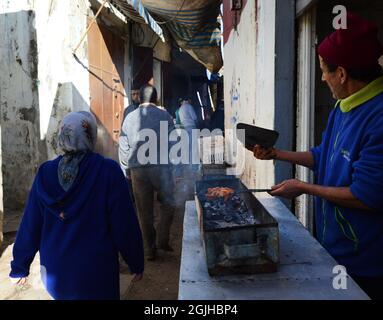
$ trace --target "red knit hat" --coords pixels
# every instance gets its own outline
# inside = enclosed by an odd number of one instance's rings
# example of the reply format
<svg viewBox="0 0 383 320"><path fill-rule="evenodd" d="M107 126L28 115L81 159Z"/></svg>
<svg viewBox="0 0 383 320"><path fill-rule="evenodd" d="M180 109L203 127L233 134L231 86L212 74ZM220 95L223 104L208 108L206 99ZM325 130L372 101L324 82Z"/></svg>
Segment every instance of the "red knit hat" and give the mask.
<svg viewBox="0 0 383 320"><path fill-rule="evenodd" d="M318 53L324 60L328 64L337 66L341 66L347 69L361 70L374 68L378 65L378 61L383 52L383 48L377 37L378 29L376 25L363 19L359 16L353 13L347 12L347 29L340 29L327 36L318 47Z"/></svg>

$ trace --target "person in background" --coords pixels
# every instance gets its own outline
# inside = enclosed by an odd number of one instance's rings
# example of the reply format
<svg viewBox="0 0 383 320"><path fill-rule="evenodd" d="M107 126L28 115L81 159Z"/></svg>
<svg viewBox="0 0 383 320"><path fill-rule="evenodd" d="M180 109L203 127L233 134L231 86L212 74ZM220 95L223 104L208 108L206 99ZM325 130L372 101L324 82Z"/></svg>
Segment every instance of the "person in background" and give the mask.
<svg viewBox="0 0 383 320"><path fill-rule="evenodd" d="M192 174L198 170L198 164L192 162L198 158L198 141L194 141L193 134L193 130L199 129L198 118L196 114L195 110L191 103L191 98L186 97L183 98L179 113L181 122L183 128L186 132L188 136L189 148L189 164L183 166L183 176L187 175Z"/></svg>
<svg viewBox="0 0 383 320"><path fill-rule="evenodd" d="M131 104L125 108L123 114L123 118L121 122L120 137L122 133L123 135L122 126L127 115L137 109L139 105L139 88L136 86L132 86L131 93ZM133 203L135 202L132 186L130 175L130 173L128 169L123 169L124 174L127 179L129 187L129 194L132 199Z"/></svg>
<svg viewBox="0 0 383 320"><path fill-rule="evenodd" d="M183 127L186 131L191 132L192 129L197 129L198 127L198 119L195 111L194 108L191 103L191 99L188 97L182 99L181 105L179 109L179 113L180 121Z"/></svg>
<svg viewBox="0 0 383 320"><path fill-rule="evenodd" d="M194 110L197 117L197 128L200 129L204 128L204 118L205 114L204 110L204 106L203 106L199 104L196 106L193 105Z"/></svg>
<svg viewBox="0 0 383 320"><path fill-rule="evenodd" d="M327 36L318 47L318 52L323 81L327 84L337 102L329 117L320 145L305 152L293 152L270 148L266 149L256 145L253 152L256 158L265 160L272 159L281 160L307 167L313 170L315 175L315 185L294 179L283 181L272 188L271 195L292 198L307 194L315 196L315 217L317 238L338 263L346 268L347 272L372 299L383 299L383 182L383 76L382 69L377 60L383 55L383 48L377 37L378 29L374 24L350 12L347 16L347 29L340 29Z"/></svg>
<svg viewBox="0 0 383 320"><path fill-rule="evenodd" d="M211 127L211 119L213 112L212 108L209 106L202 106L202 110L203 110L204 117L202 125L202 128L205 128L210 129Z"/></svg>
<svg viewBox="0 0 383 320"><path fill-rule="evenodd" d="M216 110L214 112L211 117L210 126L210 130L218 129L222 130L223 133L224 131L224 116L225 118L224 111L224 101L222 100L218 105Z"/></svg>
<svg viewBox="0 0 383 320"><path fill-rule="evenodd" d="M168 136L162 138L160 128L161 122L167 123L169 132L174 129L174 124L173 119L168 112L157 107L157 92L155 87L149 84L143 86L140 90L140 99L141 103L139 107L128 115L123 123L119 146L119 156L121 165L124 171L129 168L133 187L133 192L144 239L145 255L148 261L153 261L156 257L157 249L161 249L165 251L174 251L169 243L170 229L173 219L175 208L175 203L173 194L174 188L172 166L169 162L169 150L161 150L161 139L168 139ZM157 231L154 226L154 195L155 191L161 204L158 228ZM145 141L141 138L140 133L148 129L156 133L156 140ZM149 155L144 159L140 159L140 149L143 144L149 144ZM161 152L167 155L167 163L160 164ZM155 150L156 154L150 154L151 150Z"/></svg>
<svg viewBox="0 0 383 320"><path fill-rule="evenodd" d="M121 124L122 125L124 120L128 114L137 109L140 103L139 96L139 89L137 86L133 86L131 90L131 104L124 109L123 118Z"/></svg>
<svg viewBox="0 0 383 320"><path fill-rule="evenodd" d="M175 111L175 124L180 127L181 126L182 126L180 117L179 113L181 105L182 105L183 99L184 98L179 98L178 101L178 106Z"/></svg>
<svg viewBox="0 0 383 320"><path fill-rule="evenodd" d="M13 258L10 275L14 282L20 285L24 284L29 274L29 268L38 250L40 254L40 262L43 269L42 279L50 295L55 299L65 300L70 299L120 299L119 276L119 252L134 275L133 281L139 281L142 277L144 266L143 245L140 227L131 200L126 197L128 186L119 165L114 161L93 152L97 136L97 125L94 116L88 112L72 112L65 116L61 123L58 141L63 154L52 161L47 161L41 165L34 180L17 234L13 249Z"/></svg>

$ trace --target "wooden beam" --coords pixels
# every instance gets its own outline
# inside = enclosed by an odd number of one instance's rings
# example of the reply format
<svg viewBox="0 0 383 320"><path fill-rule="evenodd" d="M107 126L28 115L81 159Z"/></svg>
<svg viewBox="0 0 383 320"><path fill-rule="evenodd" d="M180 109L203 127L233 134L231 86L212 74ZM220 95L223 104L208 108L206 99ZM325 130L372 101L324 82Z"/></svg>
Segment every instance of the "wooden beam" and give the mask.
<svg viewBox="0 0 383 320"><path fill-rule="evenodd" d="M79 43L78 44L73 51L74 56L75 55L77 50L81 44L88 33L93 24L96 20L98 16L108 0L104 0L102 4L97 12L95 16L89 24L86 31L85 32L82 36Z"/></svg>

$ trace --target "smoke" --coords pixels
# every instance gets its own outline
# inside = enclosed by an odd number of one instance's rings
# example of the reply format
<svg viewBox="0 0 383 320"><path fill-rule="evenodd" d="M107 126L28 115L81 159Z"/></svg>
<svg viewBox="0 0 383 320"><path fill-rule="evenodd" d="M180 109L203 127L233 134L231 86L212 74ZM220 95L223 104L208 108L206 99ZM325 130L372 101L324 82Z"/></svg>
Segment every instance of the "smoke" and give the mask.
<svg viewBox="0 0 383 320"><path fill-rule="evenodd" d="M168 121L161 121L160 126L160 136L152 129L143 129L138 132L139 141L144 142L138 147L137 154L137 160L141 165L145 165L149 164L154 165L168 165L166 164L177 165L181 164L185 165L226 164L231 165L230 174L237 175L243 173L244 168L245 150L241 143L238 142L238 136L244 141L245 130L235 130L229 129L225 131L225 136L221 129L215 129L211 131L208 129L174 129L169 132Z"/></svg>

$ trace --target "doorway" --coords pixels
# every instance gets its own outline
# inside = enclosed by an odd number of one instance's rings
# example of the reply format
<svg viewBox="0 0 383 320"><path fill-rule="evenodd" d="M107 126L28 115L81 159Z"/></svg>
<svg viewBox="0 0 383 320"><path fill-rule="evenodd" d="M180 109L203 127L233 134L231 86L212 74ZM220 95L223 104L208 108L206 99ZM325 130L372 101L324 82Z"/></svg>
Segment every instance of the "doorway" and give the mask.
<svg viewBox="0 0 383 320"><path fill-rule="evenodd" d="M125 93L124 86L124 68L125 46L124 40L101 24L95 23L88 33L88 49L90 76L90 109L96 117L98 122L98 141L96 147L96 151L106 157L118 160L118 141L123 113Z"/></svg>

